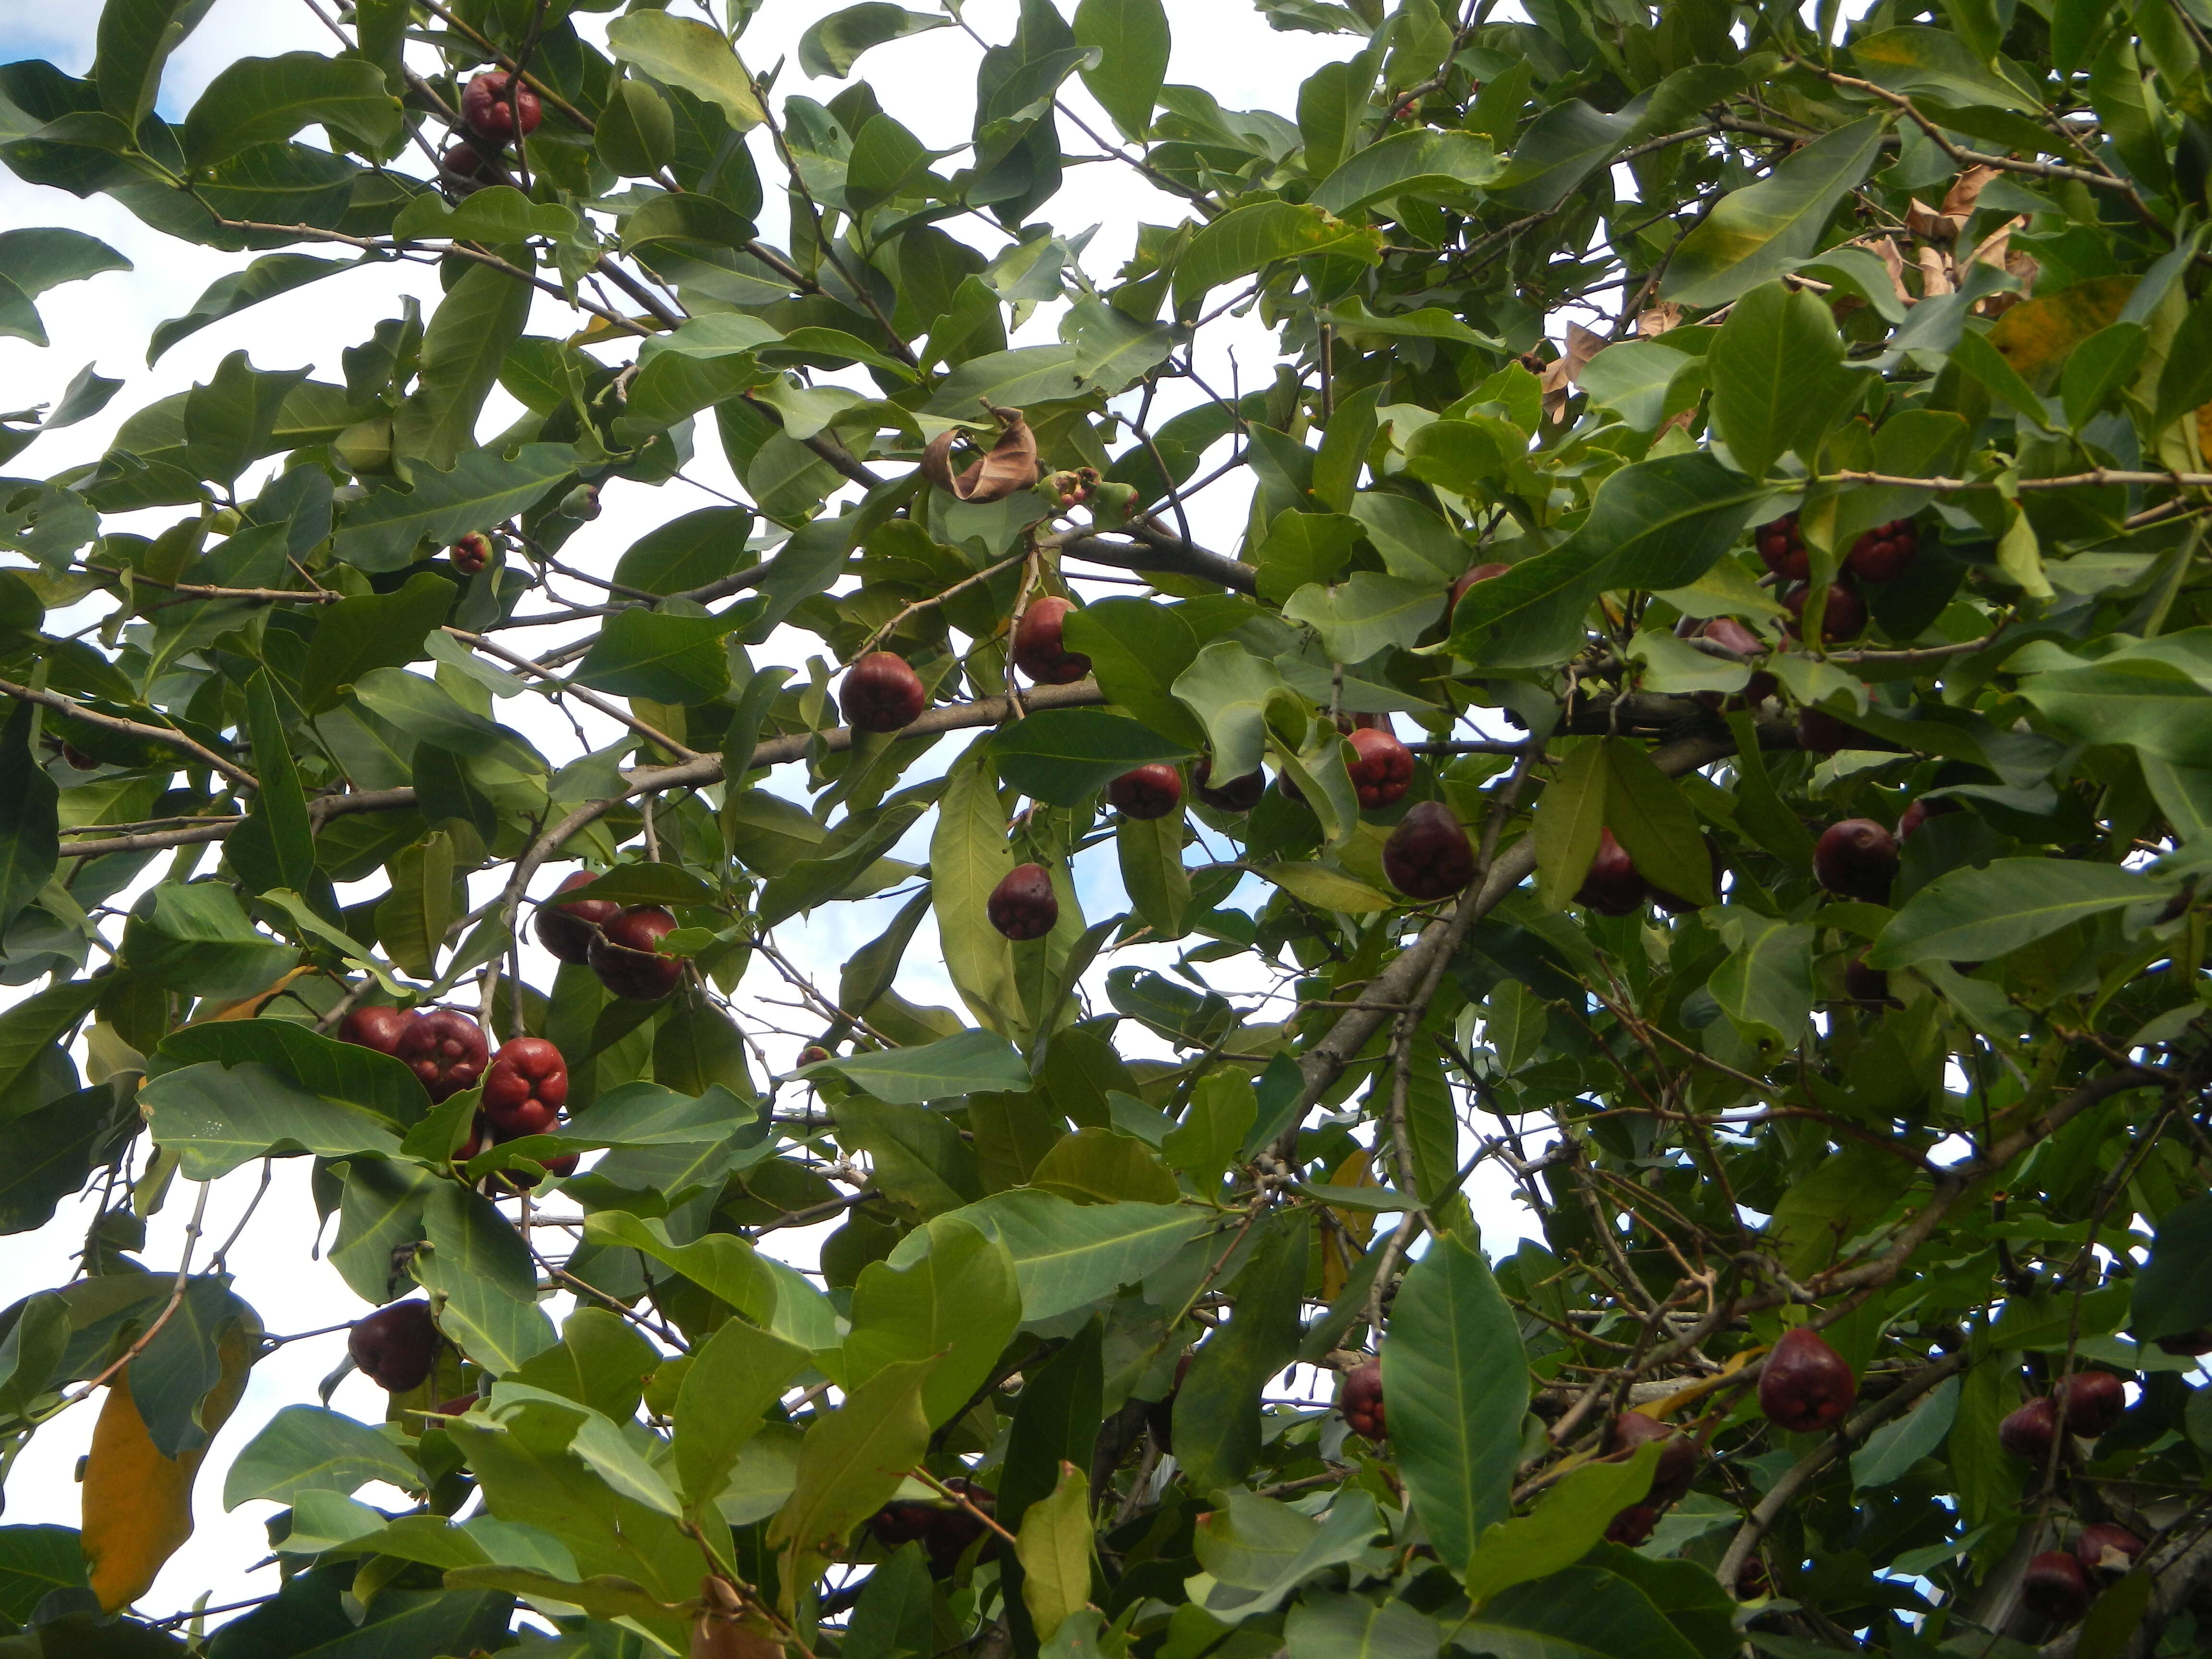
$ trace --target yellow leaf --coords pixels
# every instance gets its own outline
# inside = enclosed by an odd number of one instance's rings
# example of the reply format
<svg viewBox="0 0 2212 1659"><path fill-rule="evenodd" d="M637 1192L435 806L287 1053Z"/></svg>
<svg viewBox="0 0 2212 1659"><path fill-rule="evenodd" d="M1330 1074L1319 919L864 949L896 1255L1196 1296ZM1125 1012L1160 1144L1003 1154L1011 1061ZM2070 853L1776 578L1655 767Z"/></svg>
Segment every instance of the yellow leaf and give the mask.
<svg viewBox="0 0 2212 1659"><path fill-rule="evenodd" d="M2130 275L2091 278L2008 308L1987 336L2009 364L2033 383L2039 370L2058 361L2091 335L2116 320L2137 279Z"/></svg>
<svg viewBox="0 0 2212 1659"><path fill-rule="evenodd" d="M189 1023L192 1024L246 1019L257 1017L262 1009L298 979L321 971L312 967L300 966L291 969L272 986L246 999L217 1006L213 1012L202 1014Z"/></svg>
<svg viewBox="0 0 2212 1659"><path fill-rule="evenodd" d="M191 1488L207 1444L171 1460L156 1449L131 1393L128 1367L110 1382L85 1463L82 1494L82 1548L88 1567L89 1583L103 1609L112 1613L129 1605L149 1590L162 1566L192 1534ZM201 1404L197 1419L211 1442L240 1400L254 1354L257 1336L242 1322L233 1324L220 1340L220 1378Z"/></svg>

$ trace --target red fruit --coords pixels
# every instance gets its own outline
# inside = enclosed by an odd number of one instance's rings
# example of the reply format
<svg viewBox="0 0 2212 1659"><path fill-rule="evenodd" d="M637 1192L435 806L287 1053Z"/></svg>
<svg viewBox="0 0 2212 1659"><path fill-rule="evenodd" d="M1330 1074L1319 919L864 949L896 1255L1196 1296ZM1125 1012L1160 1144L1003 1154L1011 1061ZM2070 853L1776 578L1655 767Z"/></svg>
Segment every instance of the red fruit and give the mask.
<svg viewBox="0 0 2212 1659"><path fill-rule="evenodd" d="M796 1064L801 1067L832 1059L830 1050L819 1045L810 1045L801 1050Z"/></svg>
<svg viewBox="0 0 2212 1659"><path fill-rule="evenodd" d="M2050 1551L2036 1556L2029 1562L2021 1583L2022 1601L2032 1611L2057 1624L2070 1624L2081 1618L2089 1607L2093 1593L2081 1565L2074 1554L2064 1551Z"/></svg>
<svg viewBox="0 0 2212 1659"><path fill-rule="evenodd" d="M1676 1501L1686 1494L1696 1477L1700 1456L1697 1443L1673 1425L1632 1410L1614 1418L1612 1437L1615 1455L1624 1458L1645 1442L1658 1441L1662 1448L1645 1501L1660 1507Z"/></svg>
<svg viewBox="0 0 2212 1659"><path fill-rule="evenodd" d="M1869 966L1863 951L1848 964L1844 971L1844 985L1847 994L1864 1008L1879 1008L1891 1004L1887 972Z"/></svg>
<svg viewBox="0 0 2212 1659"><path fill-rule="evenodd" d="M417 1299L390 1304L355 1322L348 1335L348 1351L358 1370L390 1393L407 1392L421 1386L434 1370L441 1339L428 1302Z"/></svg>
<svg viewBox="0 0 2212 1659"><path fill-rule="evenodd" d="M1871 819L1846 819L1827 828L1815 845L1813 870L1820 886L1832 893L1875 902L1886 902L1899 862L1896 840L1887 829Z"/></svg>
<svg viewBox="0 0 2212 1659"><path fill-rule="evenodd" d="M1091 671L1091 659L1085 654L1067 651L1064 642L1064 619L1074 607L1069 599L1050 596L1036 599L1026 608L1012 637L1012 659L1015 666L1031 682L1040 684L1068 684L1082 678Z"/></svg>
<svg viewBox="0 0 2212 1659"><path fill-rule="evenodd" d="M474 146L465 142L455 142L445 151L440 161L441 169L452 177L472 182L487 182L492 176L492 170L485 156Z"/></svg>
<svg viewBox="0 0 2212 1659"><path fill-rule="evenodd" d="M1599 848L1591 863L1587 877L1575 896L1577 902L1605 915L1618 916L1630 915L1642 907L1647 890L1631 858L1608 829L1601 829Z"/></svg>
<svg viewBox="0 0 2212 1659"><path fill-rule="evenodd" d="M580 1163L580 1154L569 1153L544 1158L540 1161L549 1176L557 1178L564 1178L574 1173Z"/></svg>
<svg viewBox="0 0 2212 1659"><path fill-rule="evenodd" d="M489 562L493 550L489 539L480 532L469 532L451 546L449 556L453 566L464 574L472 575L482 573Z"/></svg>
<svg viewBox="0 0 2212 1659"><path fill-rule="evenodd" d="M1180 774L1173 765L1155 763L1137 768L1115 779L1106 788L1107 801L1126 817L1151 821L1166 817L1178 809L1182 796Z"/></svg>
<svg viewBox="0 0 2212 1659"><path fill-rule="evenodd" d="M1658 1509L1654 1505L1645 1504L1632 1505L1617 1513L1603 1534L1606 1540L1632 1547L1641 1544L1650 1538L1658 1518Z"/></svg>
<svg viewBox="0 0 2212 1659"><path fill-rule="evenodd" d="M1387 878L1408 897L1423 902L1444 898L1464 889L1474 878L1475 864L1474 848L1455 815L1441 802L1420 801L1409 809L1385 843L1382 860Z"/></svg>
<svg viewBox="0 0 2212 1659"><path fill-rule="evenodd" d="M1745 1562L1738 1575L1735 1590L1735 1599L1741 1601L1760 1599L1773 1595L1773 1586L1764 1559L1756 1554Z"/></svg>
<svg viewBox="0 0 2212 1659"><path fill-rule="evenodd" d="M987 900L987 914L992 926L1007 939L1018 941L1039 939L1051 933L1059 918L1059 905L1048 870L1040 863L1019 864L1000 882Z"/></svg>
<svg viewBox="0 0 2212 1659"><path fill-rule="evenodd" d="M538 943L559 961L574 964L587 963L591 947L604 926L619 914L622 906L611 900L586 899L561 902L556 896L590 884L598 878L592 872L578 871L562 881L554 897L539 905L533 921L533 933Z"/></svg>
<svg viewBox="0 0 2212 1659"><path fill-rule="evenodd" d="M98 759L76 748L74 744L64 740L61 744L61 754L65 763L75 770L88 771L97 769L101 763Z"/></svg>
<svg viewBox="0 0 2212 1659"><path fill-rule="evenodd" d="M2010 1455L2039 1465L2046 1462L2060 1429L2056 1403L2047 1395L2033 1399L2004 1418L1998 1425L1998 1438L2002 1448Z"/></svg>
<svg viewBox="0 0 2212 1659"><path fill-rule="evenodd" d="M396 1054L414 1070L434 1101L441 1101L475 1085L483 1074L488 1058L488 1046L483 1033L474 1018L451 1010L437 1009L419 1015L402 1035Z"/></svg>
<svg viewBox="0 0 2212 1659"><path fill-rule="evenodd" d="M1796 725L1798 746L1805 751L1832 756L1842 750L1859 745L1863 740L1857 728L1818 708L1800 708Z"/></svg>
<svg viewBox="0 0 2212 1659"><path fill-rule="evenodd" d="M1743 658L1753 658L1765 655L1768 647L1741 622L1731 617L1719 617L1705 621L1698 629L1697 635L1712 642L1734 655Z"/></svg>
<svg viewBox="0 0 2212 1659"><path fill-rule="evenodd" d="M2114 1577L2124 1575L2144 1547L2143 1540L2124 1527L2106 1522L2086 1526L2075 1542L2075 1559L2089 1572Z"/></svg>
<svg viewBox="0 0 2212 1659"><path fill-rule="evenodd" d="M1829 586L1821 626L1821 638L1824 643L1854 638L1864 631L1869 618L1865 603L1856 589L1838 582ZM1808 585L1802 582L1785 591L1780 600L1792 617L1791 632L1802 634L1799 625L1809 592Z"/></svg>
<svg viewBox="0 0 2212 1659"><path fill-rule="evenodd" d="M921 1542L928 1556L933 1577L951 1577L969 1547L989 1532L985 1522L965 1507L910 1500L889 1504L872 1516L867 1523L871 1534L887 1549L895 1549L908 1542ZM944 1481L945 1486L963 1495L987 1514L994 1510L993 1492L957 1476ZM995 1553L996 1539L988 1538L979 1559L988 1559Z"/></svg>
<svg viewBox="0 0 2212 1659"><path fill-rule="evenodd" d="M683 960L659 953L659 943L678 927L675 916L665 908L647 905L625 908L606 923L590 947L588 963L606 988L626 1000L655 1001L668 994L683 977Z"/></svg>
<svg viewBox="0 0 2212 1659"><path fill-rule="evenodd" d="M1902 519L1880 526L1859 537L1844 560L1845 568L1856 579L1881 582L1892 580L1908 568L1917 556L1918 539L1917 529L1911 519Z"/></svg>
<svg viewBox="0 0 2212 1659"><path fill-rule="evenodd" d="M1451 589L1448 615L1454 610L1468 590L1480 582L1493 579L1508 572L1512 566L1503 562L1492 562L1475 565L1455 581Z"/></svg>
<svg viewBox="0 0 2212 1659"><path fill-rule="evenodd" d="M1261 800L1266 787L1266 774L1259 770L1231 780L1218 787L1209 787L1210 759L1201 757L1193 777L1200 799L1218 811L1239 814L1249 812Z"/></svg>
<svg viewBox="0 0 2212 1659"><path fill-rule="evenodd" d="M452 1417L465 1414L480 1403L480 1395L471 1394L442 1402L433 1407L428 1415L438 1417Z"/></svg>
<svg viewBox="0 0 2212 1659"><path fill-rule="evenodd" d="M2111 1372L2093 1370L2075 1374L2062 1382L2057 1390L2068 1431L2086 1439L2095 1439L2105 1434L2119 1420L2126 1407L2124 1382L2121 1377Z"/></svg>
<svg viewBox="0 0 2212 1659"><path fill-rule="evenodd" d="M2212 1328L2202 1328L2189 1333L2155 1339L2155 1346L2164 1352L2177 1356L2198 1357L2212 1352Z"/></svg>
<svg viewBox="0 0 2212 1659"><path fill-rule="evenodd" d="M1380 1441L1387 1436L1387 1419L1380 1360L1368 1359L1346 1374L1338 1404L1350 1428L1371 1441Z"/></svg>
<svg viewBox="0 0 2212 1659"><path fill-rule="evenodd" d="M1809 556L1801 537L1798 515L1794 512L1759 527L1754 537L1755 547L1766 568L1782 580L1804 581L1809 575Z"/></svg>
<svg viewBox="0 0 2212 1659"><path fill-rule="evenodd" d="M349 1012L340 1029L340 1041L396 1056L402 1038L417 1018L413 1012L389 1006L362 1006Z"/></svg>
<svg viewBox="0 0 2212 1659"><path fill-rule="evenodd" d="M563 1057L555 1044L540 1038L523 1037L510 1040L492 1060L485 1073L481 1098L484 1112L497 1132L507 1136L549 1133L556 1124L568 1089L568 1075Z"/></svg>
<svg viewBox="0 0 2212 1659"><path fill-rule="evenodd" d="M1767 1357L1760 1377L1758 1397L1762 1412L1776 1426L1795 1432L1815 1432L1839 1424L1856 1397L1856 1382L1847 1363L1814 1329L1800 1326L1785 1332Z"/></svg>
<svg viewBox="0 0 2212 1659"><path fill-rule="evenodd" d="M1411 750L1393 734L1384 730L1355 729L1347 738L1357 757L1348 769L1361 808L1371 811L1389 806L1403 798L1412 783L1415 760Z"/></svg>
<svg viewBox="0 0 2212 1659"><path fill-rule="evenodd" d="M461 112L464 123L473 134L500 145L520 134L526 137L537 129L542 118L541 103L536 92L513 75L486 73L473 77L462 90Z"/></svg>
<svg viewBox="0 0 2212 1659"><path fill-rule="evenodd" d="M840 707L849 726L855 731L886 732L903 728L915 721L927 704L927 692L917 673L905 659L890 652L874 652L861 658L848 668L840 693Z"/></svg>
<svg viewBox="0 0 2212 1659"><path fill-rule="evenodd" d="M1911 836L1930 817L1959 811L1963 809L1955 799L1948 797L1938 797L1931 799L1917 799L1908 805L1899 819L1896 836L1901 842Z"/></svg>

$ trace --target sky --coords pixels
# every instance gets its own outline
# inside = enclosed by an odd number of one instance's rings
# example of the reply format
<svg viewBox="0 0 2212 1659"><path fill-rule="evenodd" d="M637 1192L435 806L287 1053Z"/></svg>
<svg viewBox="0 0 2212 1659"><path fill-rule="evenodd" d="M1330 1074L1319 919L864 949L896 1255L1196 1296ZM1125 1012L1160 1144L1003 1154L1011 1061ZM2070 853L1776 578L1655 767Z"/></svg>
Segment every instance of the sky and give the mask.
<svg viewBox="0 0 2212 1659"><path fill-rule="evenodd" d="M9 409L53 400L86 364L127 382L101 416L42 440L8 468L17 476L43 476L99 456L129 412L208 378L225 355L244 348L260 369L307 368L337 380L340 349L364 339L408 292L435 303L434 269L401 264L349 273L295 292L185 338L149 369L144 345L155 324L185 312L206 285L247 260L165 240L103 197L84 201L0 173L0 226L63 225L98 236L133 260L134 269L51 290L38 302L52 344L0 339L0 381ZM219 1498L228 1462L278 1406L313 1399L316 1382L343 1358L341 1333L290 1344L256 1367L244 1401L215 1446L198 1486L198 1532L140 1604L155 1615L185 1609L204 1590L216 1606L274 1589L274 1571L239 1571L264 1553L265 1503L224 1516ZM1321 64L1351 55L1354 37L1273 33L1243 0L1165 0L1175 37L1170 80L1202 83L1225 106L1294 112L1297 86ZM283 1160L230 1257L239 1291L277 1334L318 1329L365 1310L303 1243L316 1233L304 1159ZM934 149L965 142L977 47L950 28L880 48L859 64L884 106ZM331 46L308 0L218 0L169 63L159 107L178 119L212 76L234 58ZM1083 264L1097 278L1110 281L1141 221L1173 225L1187 213L1126 167L1112 162L1073 169L1060 199L1040 213L1066 235L1098 225ZM90 1435L96 1402L73 1410L37 1434L9 1476L7 1524L77 1522L73 1468ZM627 546L663 520L714 503L714 495L673 481L657 489L617 482L605 491L602 516L569 543L562 560L605 576ZM0 61L44 56L74 75L89 68L96 4L0 0ZM777 90L829 99L841 83L808 81L796 64L798 35L825 8L815 0L765 0L739 45L757 74L786 59ZM819 981L834 986L837 964L883 927L882 903L833 905L782 931L781 942ZM0 1276L21 1288L62 1282L93 1211L67 1204L46 1230L0 1241ZM1230 318L1206 331L1199 368L1215 387L1264 383L1272 371L1273 343L1255 321ZM533 696L505 700L498 711L558 763L577 748L568 721ZM1193 503L1196 539L1234 552L1247 497L1233 479ZM908 951L899 989L915 1000L957 1006L927 923ZM1510 1249L1528 1221L1488 1170L1471 1193L1491 1250ZM207 1237L228 1239L255 1196L258 1173L251 1168L216 1184L208 1206ZM152 1224L143 1260L158 1271L176 1264L191 1192L181 1182ZM1085 859L1078 887L1092 919L1124 908L1110 851ZM331 1404L368 1421L382 1418L382 1393L356 1376L340 1385ZM1014 0L969 0L966 18L988 40L1011 34ZM713 489L738 493L707 428L689 471ZM794 633L754 653L756 660L801 662L821 641ZM566 335L571 313L542 300L532 331ZM809 1264L820 1235L775 1234L779 1251ZM520 412L497 392L478 429L488 435ZM1045 307L1016 343L1054 339L1056 308ZM1098 131L1111 125L1073 82L1066 96ZM738 1007L776 988L758 967L739 988ZM1173 951L1156 946L1112 959L1165 968ZM595 745L617 734L612 722L577 709ZM113 528L156 529L177 515L167 508L140 526L110 519ZM801 775L784 768L768 787L795 794ZM756 144L774 213L774 159ZM525 969L544 985L552 964L539 955ZM777 1070L793 1062L787 1040L769 1052ZM933 752L934 766L960 752L957 738ZM1062 141L1071 154L1091 147L1071 129ZM495 889L495 876L477 878L477 902ZM567 872L557 866L540 873L544 890ZM579 26L596 34L606 18L585 16ZM545 630L531 641L549 648L560 636ZM1170 386L1158 417L1176 410Z"/></svg>

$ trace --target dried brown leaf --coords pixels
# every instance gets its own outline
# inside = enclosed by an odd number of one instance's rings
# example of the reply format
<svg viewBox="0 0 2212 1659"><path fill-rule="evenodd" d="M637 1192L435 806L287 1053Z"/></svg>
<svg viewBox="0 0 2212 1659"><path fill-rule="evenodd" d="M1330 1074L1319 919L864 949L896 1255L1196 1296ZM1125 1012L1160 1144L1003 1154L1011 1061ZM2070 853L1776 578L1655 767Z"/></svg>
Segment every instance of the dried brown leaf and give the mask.
<svg viewBox="0 0 2212 1659"><path fill-rule="evenodd" d="M1002 432L992 448L956 476L951 471L951 453L957 434L954 430L941 434L927 446L921 464L922 475L933 485L964 502L983 504L997 501L1036 483L1040 471L1035 436L1018 410L994 410L1002 422Z"/></svg>

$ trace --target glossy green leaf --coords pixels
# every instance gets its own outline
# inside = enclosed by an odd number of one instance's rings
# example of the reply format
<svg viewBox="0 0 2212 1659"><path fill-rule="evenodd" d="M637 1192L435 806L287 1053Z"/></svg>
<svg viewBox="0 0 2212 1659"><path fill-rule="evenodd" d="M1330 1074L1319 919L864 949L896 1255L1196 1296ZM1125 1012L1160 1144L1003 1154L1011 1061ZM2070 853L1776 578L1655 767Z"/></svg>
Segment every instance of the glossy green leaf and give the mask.
<svg viewBox="0 0 2212 1659"><path fill-rule="evenodd" d="M617 58L637 67L655 79L690 94L719 108L733 131L744 133L766 118L748 71L727 41L713 27L695 19L649 10L628 13L610 25L606 36Z"/></svg>
<svg viewBox="0 0 2212 1659"><path fill-rule="evenodd" d="M575 452L567 444L525 444L510 460L489 447L464 453L449 471L417 468L410 490L378 489L346 508L336 535L338 558L371 573L398 570L411 562L422 541L447 546L468 532L486 529L532 505L569 474L575 464Z"/></svg>
<svg viewBox="0 0 2212 1659"><path fill-rule="evenodd" d="M1283 258L1333 256L1372 263L1380 258L1381 239L1378 231L1341 222L1319 208L1278 201L1237 208L1206 226L1193 240L1175 269L1174 292L1177 313L1186 313L1211 289L1251 275Z"/></svg>
<svg viewBox="0 0 2212 1659"><path fill-rule="evenodd" d="M55 873L59 856L58 790L39 763L31 744L38 708L28 702L15 702L10 708L4 726L0 726L0 930L3 930L42 890Z"/></svg>
<svg viewBox="0 0 2212 1659"><path fill-rule="evenodd" d="M302 51L270 57L234 59L208 83L185 120L182 135L185 160L195 167L211 167L260 144L289 139L308 125L326 126L374 149L390 147L400 133L400 111L374 64Z"/></svg>
<svg viewBox="0 0 2212 1659"><path fill-rule="evenodd" d="M1825 224L1840 200L1865 177L1877 156L1885 124L1881 118L1870 116L1824 135L1781 162L1768 179L1723 195L1713 210L1678 244L1661 288L1663 295L1686 305L1711 307L1726 302L1791 268L1816 251Z"/></svg>
<svg viewBox="0 0 2212 1659"><path fill-rule="evenodd" d="M922 1410L933 1430L953 1419L990 1376L1022 1319L1022 1304L1011 1258L1003 1246L956 1218L940 1218L927 1224L928 1249L920 1260L898 1268L880 1261L864 1267L853 1291L850 1330L844 1348L848 1381L857 1387L889 1365L905 1361L937 1360L922 1389Z"/></svg>
<svg viewBox="0 0 2212 1659"><path fill-rule="evenodd" d="M1868 958L1877 968L1901 968L1928 961L1984 960L2019 948L2078 921L2113 910L2131 910L2140 921L2170 897L2170 890L2137 872L2110 865L2037 858L1999 859L1983 867L1954 870L1936 878L1906 902L1877 939Z"/></svg>
<svg viewBox="0 0 2212 1659"><path fill-rule="evenodd" d="M1037 799L1064 806L1075 806L1120 775L1139 766L1187 758L1190 750L1135 721L1099 709L1042 709L1003 729L989 741L1000 776L1009 785Z"/></svg>
<svg viewBox="0 0 2212 1659"><path fill-rule="evenodd" d="M680 615L641 608L621 611L608 621L573 676L580 684L615 695L678 704L702 703L718 696L729 686L728 655L723 642L738 621L730 616Z"/></svg>
<svg viewBox="0 0 2212 1659"><path fill-rule="evenodd" d="M866 0L865 3L850 5L815 20L801 35L798 47L799 68L809 76L842 79L849 75L857 58L871 47L920 33L951 27L952 20L946 16L912 11L881 0Z"/></svg>

